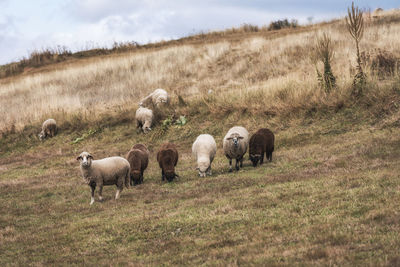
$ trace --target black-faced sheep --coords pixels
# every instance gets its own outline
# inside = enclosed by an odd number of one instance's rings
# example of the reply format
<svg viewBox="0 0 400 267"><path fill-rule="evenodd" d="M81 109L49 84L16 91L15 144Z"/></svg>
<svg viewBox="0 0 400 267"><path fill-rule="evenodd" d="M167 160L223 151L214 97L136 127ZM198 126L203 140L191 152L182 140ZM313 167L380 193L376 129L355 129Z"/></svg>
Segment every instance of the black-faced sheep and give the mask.
<svg viewBox="0 0 400 267"><path fill-rule="evenodd" d="M143 174L148 165L149 153L149 151L145 145L141 144L135 144L128 153L127 155L127 159L130 164L130 185L135 185L143 183Z"/></svg>
<svg viewBox="0 0 400 267"><path fill-rule="evenodd" d="M242 168L243 162L243 158L247 150L248 146L249 138L249 134L247 130L243 127L239 126L235 126L230 129L226 135L223 140L223 148L225 156L229 159L229 166L230 164L229 172L232 172L232 159L235 159L236 161L235 167L238 172L239 169L239 161Z"/></svg>
<svg viewBox="0 0 400 267"><path fill-rule="evenodd" d="M199 172L199 177L205 177L207 173L208 175L212 175L211 164L215 156L217 148L216 143L214 139L211 135L207 134L200 134L192 145L192 153L195 157L197 161L197 168L196 168Z"/></svg>
<svg viewBox="0 0 400 267"><path fill-rule="evenodd" d="M38 137L39 135L40 140L42 140L48 137L54 137L57 133L57 128L56 121L53 119L49 119L45 121L44 121L42 125L42 130L39 134Z"/></svg>
<svg viewBox="0 0 400 267"><path fill-rule="evenodd" d="M252 162L253 166L256 167L258 163L263 164L264 156L265 153L266 155L267 160L272 161L272 154L274 150L274 139L275 139L274 135L269 129L265 128L260 128L256 133L251 136L249 144L249 157Z"/></svg>
<svg viewBox="0 0 400 267"><path fill-rule="evenodd" d="M142 128L143 132L146 133L151 130L151 126L153 121L154 116L153 115L153 111L147 108L143 107L139 107L136 111L135 118L136 118L137 128Z"/></svg>
<svg viewBox="0 0 400 267"><path fill-rule="evenodd" d="M110 157L98 160L94 160L91 154L87 152L82 152L77 158L78 161L80 161L80 167L82 175L84 180L91 188L91 200L90 205L94 204L94 194L96 186L100 187L99 188L99 200L102 201L102 192L103 186L110 185L117 185L117 191L114 199L118 199L123 189L124 185L129 189L130 173L130 167L129 162L125 159L121 157Z"/></svg>
<svg viewBox="0 0 400 267"><path fill-rule="evenodd" d="M175 173L175 166L177 165L178 159L178 152L176 148L176 145L171 143L165 143L163 144L162 144L157 154L157 160L161 169L162 169L162 181L166 180L165 179L169 182L174 181L172 180L176 177L180 177Z"/></svg>
<svg viewBox="0 0 400 267"><path fill-rule="evenodd" d="M169 104L169 97L167 92L163 89L159 89L161 88L157 89L147 96L140 101L139 106L148 107L153 108L151 107L155 107L159 108L163 105L165 105Z"/></svg>

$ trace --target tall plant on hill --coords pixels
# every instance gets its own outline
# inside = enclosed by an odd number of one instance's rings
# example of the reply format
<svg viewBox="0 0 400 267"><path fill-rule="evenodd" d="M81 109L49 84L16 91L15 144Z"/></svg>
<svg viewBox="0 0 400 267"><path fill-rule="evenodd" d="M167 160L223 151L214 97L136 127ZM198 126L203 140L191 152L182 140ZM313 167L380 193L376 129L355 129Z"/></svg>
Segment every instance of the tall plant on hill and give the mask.
<svg viewBox="0 0 400 267"><path fill-rule="evenodd" d="M316 68L318 79L321 86L325 91L328 95L332 89L336 87L336 79L332 72L331 63L334 53L332 44L331 39L325 32L323 35L317 38L316 49L316 57L317 61L321 61L324 67L322 75L316 66Z"/></svg>
<svg viewBox="0 0 400 267"><path fill-rule="evenodd" d="M357 64L357 72L354 78L353 83L353 95L358 96L362 95L362 90L365 86L366 80L366 76L362 69L361 62L359 47L360 40L362 39L364 31L364 26L363 11L357 7L354 6L354 2L352 2L351 8L348 8L348 15L346 18L346 22L347 28L350 34L355 41L356 48Z"/></svg>

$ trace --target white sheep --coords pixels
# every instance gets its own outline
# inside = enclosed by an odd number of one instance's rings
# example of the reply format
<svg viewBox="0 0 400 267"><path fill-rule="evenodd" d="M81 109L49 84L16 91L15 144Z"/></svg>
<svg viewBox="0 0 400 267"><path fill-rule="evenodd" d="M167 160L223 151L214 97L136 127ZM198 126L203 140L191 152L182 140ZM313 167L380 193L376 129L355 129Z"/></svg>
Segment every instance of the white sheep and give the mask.
<svg viewBox="0 0 400 267"><path fill-rule="evenodd" d="M57 130L56 121L53 119L49 119L45 121L44 121L42 125L42 131L38 134L40 140L42 140L48 137L53 137L57 134Z"/></svg>
<svg viewBox="0 0 400 267"><path fill-rule="evenodd" d="M139 106L146 107L155 107L159 108L163 105L165 104L169 104L169 100L170 100L167 92L163 89L159 89L161 88L154 90L153 92L144 98L140 101Z"/></svg>
<svg viewBox="0 0 400 267"><path fill-rule="evenodd" d="M200 134L196 139L192 146L192 155L196 158L197 162L197 168L196 168L199 172L199 177L205 177L207 173L208 175L212 175L211 164L215 156L217 148L216 143L214 139L211 135L207 134Z"/></svg>
<svg viewBox="0 0 400 267"><path fill-rule="evenodd" d="M243 127L239 126L235 126L230 129L226 135L223 140L223 148L225 156L229 159L229 166L230 164L229 172L232 172L232 159L235 159L236 161L235 167L238 172L239 168L238 163L240 160L240 168L243 164L243 158L247 150L249 142L249 134L247 130Z"/></svg>
<svg viewBox="0 0 400 267"><path fill-rule="evenodd" d="M118 199L123 189L124 185L129 189L130 179L130 166L129 162L125 159L121 157L110 157L98 160L94 160L91 154L87 152L82 152L77 158L78 161L80 161L80 167L82 175L84 180L91 188L91 200L90 205L94 204L94 194L96 186L100 187L99 188L99 200L102 201L102 190L104 185L117 185L117 191L114 199Z"/></svg>
<svg viewBox="0 0 400 267"><path fill-rule="evenodd" d="M154 118L153 111L147 108L143 107L139 107L136 111L135 118L136 118L137 128L142 128L143 132L146 133L151 130L151 126Z"/></svg>

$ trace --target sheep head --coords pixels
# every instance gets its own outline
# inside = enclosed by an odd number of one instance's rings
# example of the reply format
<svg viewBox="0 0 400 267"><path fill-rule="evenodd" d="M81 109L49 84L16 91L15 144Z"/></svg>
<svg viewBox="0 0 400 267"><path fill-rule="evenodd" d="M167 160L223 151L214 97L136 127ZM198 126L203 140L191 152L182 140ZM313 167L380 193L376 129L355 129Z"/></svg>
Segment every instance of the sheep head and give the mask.
<svg viewBox="0 0 400 267"><path fill-rule="evenodd" d="M131 179L130 183L132 187L133 186L140 183L141 177L141 172L136 170L134 170L135 171L132 171L131 175Z"/></svg>
<svg viewBox="0 0 400 267"><path fill-rule="evenodd" d="M90 153L86 152L82 152L76 159L80 162L81 166L85 168L89 168L91 165L93 158L93 157Z"/></svg>
<svg viewBox="0 0 400 267"><path fill-rule="evenodd" d="M198 163L198 167L195 169L198 170L200 178L201 177L206 177L206 173L208 170L210 166L210 161L206 159L204 160L200 160Z"/></svg>
<svg viewBox="0 0 400 267"><path fill-rule="evenodd" d="M244 138L245 137L243 137L236 133L234 133L229 137L228 136L227 140L232 140L233 143L236 149L239 145L239 141Z"/></svg>
<svg viewBox="0 0 400 267"><path fill-rule="evenodd" d="M256 167L258 163L258 162L261 158L261 155L259 154L250 154L250 156L249 156L252 163L254 167Z"/></svg>
<svg viewBox="0 0 400 267"><path fill-rule="evenodd" d="M40 140L44 140L46 136L45 132L42 130L38 135L38 136Z"/></svg>

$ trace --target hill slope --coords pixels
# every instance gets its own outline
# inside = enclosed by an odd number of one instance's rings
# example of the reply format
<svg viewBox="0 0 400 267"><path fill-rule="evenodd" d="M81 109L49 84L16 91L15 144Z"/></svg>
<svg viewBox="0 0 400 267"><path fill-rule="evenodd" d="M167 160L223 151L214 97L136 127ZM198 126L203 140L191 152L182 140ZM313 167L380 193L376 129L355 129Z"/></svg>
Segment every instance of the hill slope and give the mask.
<svg viewBox="0 0 400 267"><path fill-rule="evenodd" d="M400 261L399 161L400 157L400 78L397 73L375 76L371 70L364 96L356 99L351 97L352 64L347 60L353 56L351 40L347 37L342 20L334 23L271 39L252 36L241 41L179 46L158 50L68 63L42 72L5 81L0 86L3 134L0 144L0 264L5 265L123 264L162 265L201 265L277 264L398 265ZM83 184L75 157L83 150L90 151L97 159L113 155L125 155L132 145L138 142L148 144L151 154L149 168L145 173L144 184L124 191L118 201L113 200L115 187L104 187L104 202L89 206L90 195L88 186ZM276 151L271 162L257 168L252 167L246 157L244 169L228 174L228 163L221 150L222 138L229 128L237 124L245 126L251 134L261 127L269 127L276 135ZM148 135L136 134L133 116L139 98L158 86L166 88L173 94L174 115L184 115L189 119L187 125L163 127L159 124ZM311 58L316 29L332 32L336 54L333 67L340 86L328 96L320 90ZM364 48L384 48L396 58L400 55L398 47L390 43L396 40L400 25L395 13L371 23L365 34ZM201 132L214 135L218 146L212 177L198 178L190 150L192 142ZM177 171L181 178L172 183L162 183L155 157L159 145L166 140L177 143L180 156ZM61 126L59 135L42 143L36 138L41 119L54 116ZM178 106L178 94L187 103Z"/></svg>

